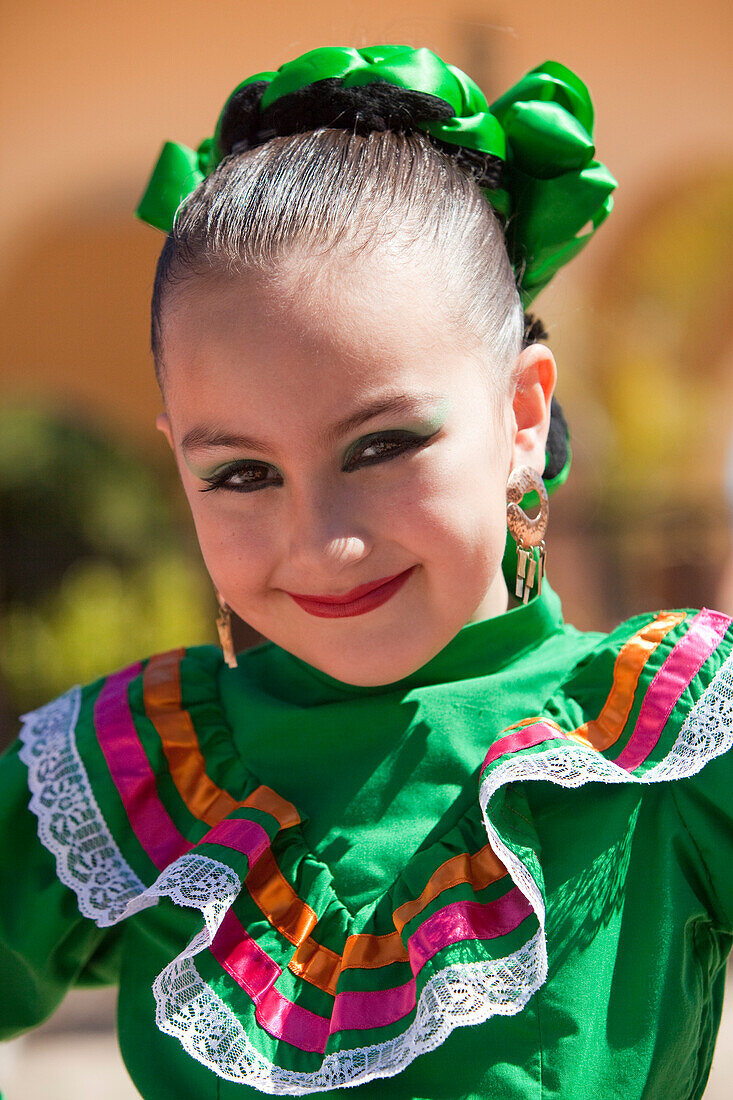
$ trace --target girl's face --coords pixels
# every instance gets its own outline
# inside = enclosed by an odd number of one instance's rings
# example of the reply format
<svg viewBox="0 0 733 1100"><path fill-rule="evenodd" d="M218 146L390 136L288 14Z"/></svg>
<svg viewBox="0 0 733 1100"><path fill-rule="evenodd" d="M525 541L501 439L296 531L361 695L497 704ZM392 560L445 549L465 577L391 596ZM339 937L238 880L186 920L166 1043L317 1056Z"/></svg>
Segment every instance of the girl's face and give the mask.
<svg viewBox="0 0 733 1100"><path fill-rule="evenodd" d="M281 266L277 275L187 281L168 298L163 325L166 413L158 422L174 449L205 562L217 590L237 614L272 641L340 681L362 685L388 684L419 668L444 647L465 623L506 611L508 598L501 565L506 535L506 481L512 464L526 461L534 442L515 393L491 393L486 363L461 344L454 325L440 315L438 291L429 264L399 267L381 253L319 267L307 260ZM552 384L541 391L547 405Z"/></svg>

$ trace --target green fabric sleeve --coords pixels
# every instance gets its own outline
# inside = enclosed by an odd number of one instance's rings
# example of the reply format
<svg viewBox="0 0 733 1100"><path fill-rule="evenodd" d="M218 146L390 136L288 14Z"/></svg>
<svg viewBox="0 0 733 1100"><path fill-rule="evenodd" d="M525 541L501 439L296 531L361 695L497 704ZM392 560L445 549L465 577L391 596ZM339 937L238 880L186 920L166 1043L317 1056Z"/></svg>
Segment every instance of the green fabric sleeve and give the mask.
<svg viewBox="0 0 733 1100"><path fill-rule="evenodd" d="M80 914L75 895L57 878L54 858L41 844L37 835L37 819L28 808L29 795L26 768L18 755L20 746L17 742L0 759L0 835L3 845L0 867L0 990L0 1039L10 1038L38 1024L51 1015L69 989L76 984L93 985L108 984L116 980L120 929L103 930Z"/></svg>
<svg viewBox="0 0 733 1100"><path fill-rule="evenodd" d="M672 793L679 815L697 854L701 867L699 887L705 898L712 919L723 929L733 933L733 752L729 752L709 762L698 774L675 783Z"/></svg>
<svg viewBox="0 0 733 1100"><path fill-rule="evenodd" d="M722 930L733 933L733 626L729 628L718 649L703 666L691 683L692 703L690 718L694 732L689 745L715 754L700 771L669 785L672 796L697 858L700 876L698 889L704 899L712 921Z"/></svg>
<svg viewBox="0 0 733 1100"><path fill-rule="evenodd" d="M619 677L619 664L626 648L644 637L644 615L621 625L586 661L581 663L548 706L548 711L563 729L581 728L592 739L600 737L603 758L619 765L644 783L662 783L659 798L671 800L680 828L674 851L684 875L705 907L712 925L721 932L733 933L733 626L728 617L716 612L686 610L686 618L666 634L654 649L649 634L644 644L651 647L622 730L609 743L603 740L608 725L615 721L613 707L604 724L596 720L609 684ZM615 780L613 775L598 775L603 782ZM580 726L591 718L590 727Z"/></svg>

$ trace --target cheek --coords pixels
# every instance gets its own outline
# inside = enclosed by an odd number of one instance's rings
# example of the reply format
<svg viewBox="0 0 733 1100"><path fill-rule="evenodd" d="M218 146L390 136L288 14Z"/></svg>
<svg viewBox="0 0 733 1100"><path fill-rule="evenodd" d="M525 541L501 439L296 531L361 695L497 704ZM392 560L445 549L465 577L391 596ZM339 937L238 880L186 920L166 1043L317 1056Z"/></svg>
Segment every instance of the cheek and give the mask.
<svg viewBox="0 0 733 1100"><path fill-rule="evenodd" d="M506 506L501 457L496 450L487 453L485 449L446 446L422 463L412 478L384 497L379 510L384 529L391 532L396 540L408 543L427 559L451 555L485 558L487 553L495 556L492 543L499 542L503 551Z"/></svg>
<svg viewBox="0 0 733 1100"><path fill-rule="evenodd" d="M201 493L195 488L192 493L186 489L198 540L204 561L214 583L224 592L234 583L239 587L255 587L268 572L273 553L270 525L259 520L253 523L251 516L252 509L247 507L248 502L238 498L228 499L222 494Z"/></svg>

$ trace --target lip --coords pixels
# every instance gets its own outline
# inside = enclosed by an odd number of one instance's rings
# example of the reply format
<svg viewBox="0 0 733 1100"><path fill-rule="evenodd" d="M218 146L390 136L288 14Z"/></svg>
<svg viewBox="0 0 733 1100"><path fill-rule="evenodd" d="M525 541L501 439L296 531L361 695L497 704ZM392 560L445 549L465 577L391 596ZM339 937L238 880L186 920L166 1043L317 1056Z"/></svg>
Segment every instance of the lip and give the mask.
<svg viewBox="0 0 733 1100"><path fill-rule="evenodd" d="M401 573L363 584L340 596L326 595L308 595L285 591L303 610L315 616L327 618L349 617L363 614L387 602L405 583L417 566L413 566Z"/></svg>

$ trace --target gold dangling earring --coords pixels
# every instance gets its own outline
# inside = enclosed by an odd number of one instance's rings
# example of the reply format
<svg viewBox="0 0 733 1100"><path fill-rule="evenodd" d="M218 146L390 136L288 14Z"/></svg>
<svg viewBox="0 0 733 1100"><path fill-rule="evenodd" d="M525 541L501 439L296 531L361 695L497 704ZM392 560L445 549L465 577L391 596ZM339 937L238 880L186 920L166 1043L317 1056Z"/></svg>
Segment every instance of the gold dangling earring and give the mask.
<svg viewBox="0 0 733 1100"><path fill-rule="evenodd" d="M229 668L237 668L237 659L233 641L231 622L231 610L217 590L216 595L220 611L216 621L217 631L224 660Z"/></svg>
<svg viewBox="0 0 733 1100"><path fill-rule="evenodd" d="M546 549L544 540L549 516L549 504L547 492L542 478L531 466L523 466L512 470L507 485L507 524L509 531L516 543L518 559L515 593L526 605L536 581L538 596L541 592L542 579L545 573ZM530 491L537 492L540 502L540 513L534 518L530 518L519 505L523 496ZM535 560L534 547L538 547L538 556Z"/></svg>

